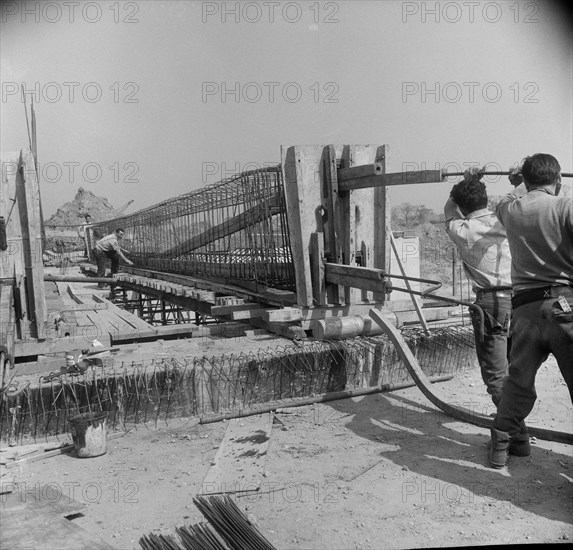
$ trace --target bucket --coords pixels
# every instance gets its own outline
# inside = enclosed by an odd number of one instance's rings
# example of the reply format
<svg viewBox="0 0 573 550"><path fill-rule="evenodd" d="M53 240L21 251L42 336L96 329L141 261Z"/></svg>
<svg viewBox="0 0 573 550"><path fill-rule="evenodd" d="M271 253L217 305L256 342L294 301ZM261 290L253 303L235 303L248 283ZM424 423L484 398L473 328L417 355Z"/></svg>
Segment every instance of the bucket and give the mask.
<svg viewBox="0 0 573 550"><path fill-rule="evenodd" d="M69 420L71 432L76 452L77 457L82 458L96 457L107 453L107 412L93 412L81 414Z"/></svg>

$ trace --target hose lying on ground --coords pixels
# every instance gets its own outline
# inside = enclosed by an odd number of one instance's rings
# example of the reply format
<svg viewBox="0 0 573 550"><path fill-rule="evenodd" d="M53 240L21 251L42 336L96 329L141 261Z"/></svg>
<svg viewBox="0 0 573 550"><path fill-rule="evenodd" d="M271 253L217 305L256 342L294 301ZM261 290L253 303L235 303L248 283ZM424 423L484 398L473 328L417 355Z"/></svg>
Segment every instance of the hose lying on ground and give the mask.
<svg viewBox="0 0 573 550"><path fill-rule="evenodd" d="M430 382L398 330L377 310L371 308L370 316L385 332L397 349L398 353L416 384L425 396L438 408L451 417L488 429L492 428L493 418L476 413L464 408L448 404L436 388L432 388ZM573 445L573 434L528 426L529 435L540 439Z"/></svg>

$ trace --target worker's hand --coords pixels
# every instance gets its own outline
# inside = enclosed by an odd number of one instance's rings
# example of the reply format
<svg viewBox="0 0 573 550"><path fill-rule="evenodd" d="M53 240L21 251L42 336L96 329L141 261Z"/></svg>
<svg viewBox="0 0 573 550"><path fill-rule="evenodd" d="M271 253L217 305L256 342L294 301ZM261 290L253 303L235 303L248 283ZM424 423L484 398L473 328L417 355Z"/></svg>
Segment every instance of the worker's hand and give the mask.
<svg viewBox="0 0 573 550"><path fill-rule="evenodd" d="M474 180L479 181L483 176L483 174L486 170L486 165L479 169L477 166L473 166L469 168L464 172L464 180L469 181Z"/></svg>
<svg viewBox="0 0 573 550"><path fill-rule="evenodd" d="M126 259L126 262L129 263L127 264L131 266L134 265L134 264L135 263L130 260Z"/></svg>
<svg viewBox="0 0 573 550"><path fill-rule="evenodd" d="M521 173L520 168L510 168L508 178L512 186L517 187L524 181L523 177Z"/></svg>

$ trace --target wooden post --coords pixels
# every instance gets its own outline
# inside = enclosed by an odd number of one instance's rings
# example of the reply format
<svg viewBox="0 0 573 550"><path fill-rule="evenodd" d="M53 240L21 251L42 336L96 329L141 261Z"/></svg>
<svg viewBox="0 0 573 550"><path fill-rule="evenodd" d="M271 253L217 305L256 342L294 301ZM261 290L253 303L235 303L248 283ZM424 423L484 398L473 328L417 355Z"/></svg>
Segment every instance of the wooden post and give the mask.
<svg viewBox="0 0 573 550"><path fill-rule="evenodd" d="M361 252L361 267L373 267L389 271L390 245L386 236L385 225L386 217L390 222L389 215L388 192L385 187L357 189L343 194L349 199L344 213L348 216L344 221L344 236L343 253L346 265L356 265L356 252ZM356 166L379 163L382 170L386 170L387 146L359 145L345 147L342 160L345 169ZM358 289L352 289L347 295L347 303L354 303L373 300L382 303L386 300L383 292L370 292L365 293Z"/></svg>
<svg viewBox="0 0 573 550"><path fill-rule="evenodd" d="M0 214L5 218L8 249L0 252L0 277L5 281L12 279L14 287L14 305L16 313L16 320L19 338L26 338L30 336L28 322L28 300L24 276L25 272L24 251L25 247L20 216L20 207L17 196L17 181L19 177L21 152L3 153L1 160L0 199Z"/></svg>
<svg viewBox="0 0 573 550"><path fill-rule="evenodd" d="M374 189L374 200L376 217L374 221L374 267L390 273L391 248L390 237L387 228L391 227L391 215L390 192L388 187L379 187ZM389 170L389 145L383 145L377 148L375 162L381 164L383 173L386 174ZM375 293L373 298L377 301L385 301L386 297L383 293Z"/></svg>
<svg viewBox="0 0 573 550"><path fill-rule="evenodd" d="M344 245L346 234L346 212L348 200L339 196L337 178L337 163L335 147L331 145L324 147L322 162L322 180L323 186L322 193L323 207L326 213L326 219L324 223L325 250L329 263L344 263L345 254ZM338 304L343 303L343 296L347 292L344 288L337 285L327 285L326 289L329 303Z"/></svg>
<svg viewBox="0 0 573 550"><path fill-rule="evenodd" d="M28 295L28 302L30 319L35 323L37 339L45 339L46 335L47 307L46 309L43 261L42 254L42 226L40 212L39 191L33 153L21 151L18 174L16 180L16 196L19 208L23 239L26 283Z"/></svg>
<svg viewBox="0 0 573 550"><path fill-rule="evenodd" d="M295 146L281 148L281 158L290 238L295 272L297 304L303 307L313 307L313 294L310 259L310 241L312 233L319 233L323 232L322 221L322 203L319 172L323 150L323 146Z"/></svg>
<svg viewBox="0 0 573 550"><path fill-rule="evenodd" d="M310 252L311 272L313 288L313 298L316 305L323 306L327 304L326 295L325 273L324 264L324 246L323 233L311 233Z"/></svg>
<svg viewBox="0 0 573 550"><path fill-rule="evenodd" d="M366 188L340 193L338 187L338 165L341 169L378 162L386 169L387 146L357 145L348 146L331 145L327 146L295 146L281 148L281 159L284 178L287 210L297 289L297 304L301 307L311 307L318 304L313 300L313 282L310 255L312 233L324 234L324 251L329 261L357 267L357 251L361 255L360 266L379 267L388 271L390 258L390 246L385 229L386 220L390 219L388 193L385 188ZM374 301L384 303L385 294L346 287L344 293L332 291L327 288L327 302L336 304L343 301L347 304Z"/></svg>

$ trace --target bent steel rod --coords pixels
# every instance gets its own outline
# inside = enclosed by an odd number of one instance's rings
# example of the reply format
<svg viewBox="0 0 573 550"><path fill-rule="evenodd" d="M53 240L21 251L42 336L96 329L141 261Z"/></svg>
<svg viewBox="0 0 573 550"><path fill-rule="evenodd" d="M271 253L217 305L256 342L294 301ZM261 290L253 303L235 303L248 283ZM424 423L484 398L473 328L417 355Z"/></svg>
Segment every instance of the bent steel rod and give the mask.
<svg viewBox="0 0 573 550"><path fill-rule="evenodd" d="M438 408L451 417L484 428L491 429L493 425L493 418L469 410L465 408L449 404L442 395L431 386L430 381L421 368L418 361L415 357L398 330L377 310L371 309L369 313L371 318L377 323L395 346L398 353L416 384L425 396ZM528 426L529 434L540 439L573 445L573 434L540 428Z"/></svg>
<svg viewBox="0 0 573 550"><path fill-rule="evenodd" d="M384 173L383 167L381 163L376 163L372 164L356 166L337 170L337 189L339 193L353 190L377 187L445 182L448 177L464 176L466 172L447 172L441 169L431 170L408 171L389 173ZM510 171L486 171L478 173L480 176L497 175L510 175ZM560 177L565 178L573 177L573 173L567 173L563 172Z"/></svg>
<svg viewBox="0 0 573 550"><path fill-rule="evenodd" d="M211 414L200 417L200 423L203 424L244 417L275 411L279 409L299 407L317 403L325 402L378 393L386 392L409 388L415 386L416 382L404 382L402 383L393 383L383 384L366 388L359 388L326 393L314 396L294 399L289 399L258 405L252 407L229 412ZM430 383L449 381L453 378L453 374L447 374L427 378Z"/></svg>
<svg viewBox="0 0 573 550"><path fill-rule="evenodd" d="M506 175L509 176L511 172L505 171L485 171L483 172L479 172L479 176L496 175L502 176ZM442 177L464 176L466 172L444 172ZM561 177L565 177L569 178L573 177L573 173L561 173Z"/></svg>
<svg viewBox="0 0 573 550"><path fill-rule="evenodd" d="M468 301L459 300L455 298L450 298L432 294L437 288L433 287L423 291L418 291L396 287L392 287L392 290L402 292L418 295L422 297L426 297L431 296L432 298L452 304L466 306L470 311L474 311L479 317L479 327L478 334L480 342L484 342L484 323L485 321L483 309L478 305ZM408 278L411 280L418 280L415 278Z"/></svg>
<svg viewBox="0 0 573 550"><path fill-rule="evenodd" d="M110 277L94 277L66 276L44 275L44 281L49 282L63 282L84 283L91 284L95 283L120 284L121 280Z"/></svg>

